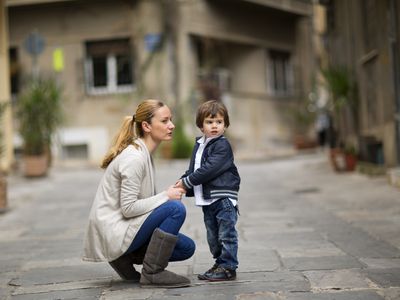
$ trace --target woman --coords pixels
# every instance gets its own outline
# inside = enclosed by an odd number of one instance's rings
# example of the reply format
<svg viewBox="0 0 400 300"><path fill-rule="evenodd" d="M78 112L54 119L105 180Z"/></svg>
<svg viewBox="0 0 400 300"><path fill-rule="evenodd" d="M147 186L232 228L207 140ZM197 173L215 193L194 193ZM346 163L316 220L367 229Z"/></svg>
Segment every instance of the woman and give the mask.
<svg viewBox="0 0 400 300"><path fill-rule="evenodd" d="M159 287L177 287L190 285L190 279L165 270L169 261L179 261L187 259L193 255L195 248L193 240L179 232L187 214L185 208L180 200L185 191L181 188L171 186L166 190L160 193L155 192L155 178L151 154L155 151L161 142L171 140L174 126L172 122L170 109L160 101L154 100L144 100L138 107L133 117L126 117L112 147L102 162L102 167L105 171L98 188L91 210L86 234L83 260L92 261L108 261L114 269L123 279L139 281L143 285L147 285ZM143 264L142 273L137 272L132 264Z"/></svg>

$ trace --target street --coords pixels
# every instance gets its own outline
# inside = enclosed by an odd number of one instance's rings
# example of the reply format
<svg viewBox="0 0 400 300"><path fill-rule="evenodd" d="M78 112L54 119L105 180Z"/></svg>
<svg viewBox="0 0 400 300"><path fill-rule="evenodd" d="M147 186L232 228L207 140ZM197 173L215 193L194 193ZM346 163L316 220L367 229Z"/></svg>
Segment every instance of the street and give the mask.
<svg viewBox="0 0 400 300"><path fill-rule="evenodd" d="M312 153L271 161L239 161L237 164L242 180L239 198L240 215L237 228L239 233L239 258L238 279L232 282L212 283L197 280L197 275L211 267L213 263L206 241L201 209L194 206L192 197L183 200L187 208L187 217L182 231L196 241L197 248L194 256L187 261L169 264L168 269L191 278L192 287L177 289L158 289L140 288L139 283L123 282L107 263L90 263L81 261L83 236L90 208L102 171L92 167L54 167L47 178L26 179L18 175L9 176L9 210L0 216L0 299L196 299L211 299L331 300L357 300L400 299L400 190L389 185L385 177L370 178L355 172L339 174L333 172L328 162L326 153ZM157 186L160 190L175 182L187 167L187 160L156 161Z"/></svg>

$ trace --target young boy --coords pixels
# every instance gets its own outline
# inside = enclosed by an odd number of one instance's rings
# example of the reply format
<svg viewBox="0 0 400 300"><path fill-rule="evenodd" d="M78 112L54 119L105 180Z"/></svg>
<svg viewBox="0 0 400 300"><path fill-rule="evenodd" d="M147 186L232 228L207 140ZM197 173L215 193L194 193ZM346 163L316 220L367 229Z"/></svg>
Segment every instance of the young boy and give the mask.
<svg viewBox="0 0 400 300"><path fill-rule="evenodd" d="M224 131L229 125L229 116L226 108L222 103L215 101L207 101L198 108L196 119L196 124L203 134L196 141L188 170L176 184L187 190L186 196L195 196L196 205L202 207L207 234L208 245L215 261L215 265L203 274L198 275L199 280L218 281L236 280L237 256L238 246L238 236L235 226L238 215L237 205L240 177L234 162L233 153L230 144L224 135Z"/></svg>

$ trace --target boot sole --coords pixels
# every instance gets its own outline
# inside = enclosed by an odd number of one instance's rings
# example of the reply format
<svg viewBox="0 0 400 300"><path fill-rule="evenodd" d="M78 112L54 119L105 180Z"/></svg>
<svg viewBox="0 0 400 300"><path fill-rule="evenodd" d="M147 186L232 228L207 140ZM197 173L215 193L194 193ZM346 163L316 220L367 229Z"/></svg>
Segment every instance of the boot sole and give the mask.
<svg viewBox="0 0 400 300"><path fill-rule="evenodd" d="M214 279L206 278L205 280L209 281L210 282L219 282L228 281L232 281L236 280L236 277L234 278L226 279L228 278L220 279Z"/></svg>
<svg viewBox="0 0 400 300"><path fill-rule="evenodd" d="M178 288L189 287L192 285L189 283L187 284L182 284L168 285L164 285L146 284L141 284L140 287L143 288Z"/></svg>

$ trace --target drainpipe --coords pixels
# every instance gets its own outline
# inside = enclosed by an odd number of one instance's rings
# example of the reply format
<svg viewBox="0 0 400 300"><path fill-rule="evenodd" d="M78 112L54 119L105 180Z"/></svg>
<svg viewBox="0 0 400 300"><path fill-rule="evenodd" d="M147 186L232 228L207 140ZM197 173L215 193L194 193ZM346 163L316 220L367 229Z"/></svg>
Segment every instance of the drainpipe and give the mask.
<svg viewBox="0 0 400 300"><path fill-rule="evenodd" d="M396 104L396 111L394 116L395 120L396 132L397 162L398 166L400 163L400 64L399 55L398 51L399 51L398 39L399 33L398 29L397 6L396 4L397 0L389 0L389 20L390 24L389 39L390 49L392 60L393 72L394 92Z"/></svg>

